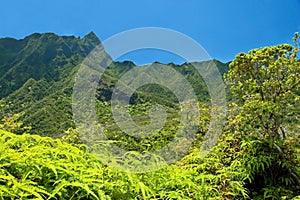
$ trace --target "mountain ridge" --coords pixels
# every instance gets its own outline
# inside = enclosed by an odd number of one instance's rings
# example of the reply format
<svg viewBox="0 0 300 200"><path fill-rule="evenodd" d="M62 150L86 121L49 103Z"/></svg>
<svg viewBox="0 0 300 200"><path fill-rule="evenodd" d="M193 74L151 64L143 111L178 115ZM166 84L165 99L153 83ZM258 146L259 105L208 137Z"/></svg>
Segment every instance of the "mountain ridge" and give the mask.
<svg viewBox="0 0 300 200"><path fill-rule="evenodd" d="M22 39L4 38L0 38L0 100L6 105L2 110L0 114L0 119L7 114L23 112L25 113L21 120L27 125L32 126L32 132L44 135L50 135L54 133L60 134L70 127L75 127L72 118L71 98L74 81L77 71L85 57L98 45L103 45L95 33L91 32L82 38L73 36L59 36L54 33L34 33ZM100 101L109 101L114 87L118 79L125 73L133 68L138 67L133 61L118 61L110 63L99 85L96 98ZM200 75L193 67L191 63L176 64L172 63L160 65L171 67L181 73L192 85L198 95L199 101L207 102L209 99L206 87ZM160 103L169 103L163 99L171 98L170 94L163 88L151 85L144 87L144 91L140 91L133 96L132 103L136 103L143 99L150 99L151 96ZM195 64L202 64L213 62L216 64L221 74L225 73L228 69L228 63L226 64L216 60L211 61L197 62Z"/></svg>

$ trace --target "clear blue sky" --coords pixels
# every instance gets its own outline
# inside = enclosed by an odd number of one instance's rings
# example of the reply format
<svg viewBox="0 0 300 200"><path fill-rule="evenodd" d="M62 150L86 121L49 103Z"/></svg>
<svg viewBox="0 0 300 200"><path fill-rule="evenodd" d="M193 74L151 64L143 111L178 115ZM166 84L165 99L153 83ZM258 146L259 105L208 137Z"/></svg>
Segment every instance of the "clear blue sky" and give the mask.
<svg viewBox="0 0 300 200"><path fill-rule="evenodd" d="M35 32L52 32L62 35L68 35L83 36L91 31L95 32L102 41L119 32L138 27L161 27L173 29L183 33L193 38L205 48L212 57L225 62L232 60L238 52L247 51L254 48L284 43L291 43L294 32L300 31L300 0L176 0L63 0L2 0L0 3L1 7L0 18L0 37L7 37L22 38ZM163 52L147 50L143 52L134 52L119 58L131 60L138 64L148 63L157 60L163 62L181 62L180 58Z"/></svg>

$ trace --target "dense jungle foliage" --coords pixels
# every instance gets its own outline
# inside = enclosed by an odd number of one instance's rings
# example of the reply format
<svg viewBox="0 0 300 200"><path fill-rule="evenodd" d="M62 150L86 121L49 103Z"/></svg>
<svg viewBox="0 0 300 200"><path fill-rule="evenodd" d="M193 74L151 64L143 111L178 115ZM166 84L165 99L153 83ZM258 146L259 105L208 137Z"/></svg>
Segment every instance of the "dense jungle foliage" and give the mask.
<svg viewBox="0 0 300 200"><path fill-rule="evenodd" d="M75 75L80 63L84 58L96 45L101 44L98 38L92 33L81 39L73 37L62 37L50 34L34 34L21 40L9 39L0 39L0 92L1 119L0 128L0 199L296 199L300 199L300 108L300 71L298 34L294 39L295 45L284 44L252 50L247 53L239 53L231 63L224 64L215 60L195 64L204 65L215 62L228 88L228 109L225 126L217 144L204 156L200 145L209 127L211 107L206 86L201 77L189 62L181 65L169 64L165 65L178 71L190 82L197 94L200 115L197 135L192 145L180 160L155 171L144 173L132 173L120 171L100 161L81 140L82 133L77 130L72 121L71 95ZM172 93L166 88L155 85L148 85L139 89L134 95L128 108L134 121L140 124L150 123L148 115L151 106L158 103L164 105L168 117L165 125L154 137L137 138L124 134L115 123L111 112L110 97L117 80L127 71L135 67L134 63L128 61L111 63L97 89L96 99L98 121L104 127L104 131L109 140L102 143L116 142L133 155L137 152L150 152L161 148L174 139L178 128L180 106Z"/></svg>

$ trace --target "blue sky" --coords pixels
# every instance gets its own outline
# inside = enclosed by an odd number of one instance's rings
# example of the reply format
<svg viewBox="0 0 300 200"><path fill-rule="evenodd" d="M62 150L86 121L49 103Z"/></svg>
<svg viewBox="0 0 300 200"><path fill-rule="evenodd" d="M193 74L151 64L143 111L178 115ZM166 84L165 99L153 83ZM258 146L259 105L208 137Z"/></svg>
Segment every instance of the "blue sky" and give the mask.
<svg viewBox="0 0 300 200"><path fill-rule="evenodd" d="M172 29L185 34L194 39L205 48L211 57L226 62L232 60L237 53L255 48L283 43L291 43L294 32L300 31L300 0L208 0L204 1L199 0L89 0L4 0L0 2L1 7L0 18L0 37L7 37L22 38L35 32L52 32L62 35L68 35L83 36L91 31L95 32L102 41L120 32L130 29L142 27L160 27ZM172 62L181 63L182 59L172 54L156 50L145 50L130 53L123 56L118 60L132 60L138 64L143 64L158 60L165 63Z"/></svg>

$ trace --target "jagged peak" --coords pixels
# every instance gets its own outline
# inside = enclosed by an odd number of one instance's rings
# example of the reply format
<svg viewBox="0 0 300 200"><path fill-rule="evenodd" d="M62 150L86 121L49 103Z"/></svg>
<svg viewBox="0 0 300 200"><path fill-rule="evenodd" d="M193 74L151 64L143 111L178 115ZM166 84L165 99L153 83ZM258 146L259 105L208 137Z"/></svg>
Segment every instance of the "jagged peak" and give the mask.
<svg viewBox="0 0 300 200"><path fill-rule="evenodd" d="M95 33L92 31L91 32L84 36L85 37L97 37Z"/></svg>
<svg viewBox="0 0 300 200"><path fill-rule="evenodd" d="M133 61L125 60L123 61L117 61L114 63L121 65L132 66L136 66L136 65Z"/></svg>
<svg viewBox="0 0 300 200"><path fill-rule="evenodd" d="M87 40L92 41L92 42L97 44L101 44L101 42L99 38L98 39L97 35L92 31L86 35L81 39L83 40Z"/></svg>

